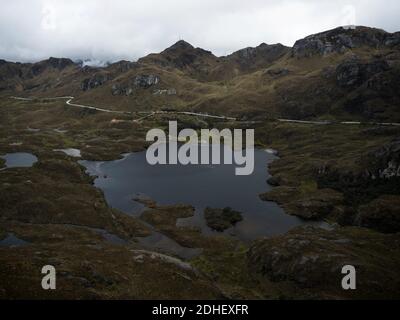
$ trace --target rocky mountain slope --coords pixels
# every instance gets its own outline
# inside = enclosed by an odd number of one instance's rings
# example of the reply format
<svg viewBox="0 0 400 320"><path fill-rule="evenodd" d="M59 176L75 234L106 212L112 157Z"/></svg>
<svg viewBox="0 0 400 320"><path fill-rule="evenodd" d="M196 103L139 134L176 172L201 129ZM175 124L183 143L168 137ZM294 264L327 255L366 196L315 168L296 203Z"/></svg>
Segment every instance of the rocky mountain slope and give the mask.
<svg viewBox="0 0 400 320"><path fill-rule="evenodd" d="M158 54L151 54L134 62L120 61L102 68L88 67L64 58L53 58L33 64L14 63L0 60L0 95L44 96L73 95L85 102L127 110L140 110L159 109L165 107L233 115L244 118L259 119L282 117L298 119L325 118L388 121L400 121L399 105L400 65L400 33L389 33L382 30L364 27L345 29L340 27L332 30L309 36L296 42L292 49L279 44L272 45L262 44L254 48L245 48L224 57L217 57L210 52L193 46L182 40Z"/></svg>

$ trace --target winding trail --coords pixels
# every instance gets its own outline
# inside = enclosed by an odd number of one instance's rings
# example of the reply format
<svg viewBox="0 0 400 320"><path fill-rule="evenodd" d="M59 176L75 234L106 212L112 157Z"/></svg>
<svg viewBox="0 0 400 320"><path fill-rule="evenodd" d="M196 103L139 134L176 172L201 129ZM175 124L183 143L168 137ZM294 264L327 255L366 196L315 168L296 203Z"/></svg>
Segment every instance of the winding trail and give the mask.
<svg viewBox="0 0 400 320"><path fill-rule="evenodd" d="M86 109L94 110L102 112L112 113L123 114L131 114L131 112L125 111L119 111L101 108L96 107L92 106L83 105L71 103L71 101L75 98L72 96L66 96L47 98L28 98L14 97L13 95L12 99L24 101L32 101L36 99L41 100L61 100L59 99L67 100L66 103L67 105Z"/></svg>
<svg viewBox="0 0 400 320"><path fill-rule="evenodd" d="M219 119L224 120L228 120L237 121L237 119L232 117L212 115L208 114L192 112L180 111L150 111L146 112L135 112L138 113L146 113L147 115L142 117L138 119L134 119L134 121L139 122L145 119L153 116L157 114L181 114L185 115L203 117ZM108 109L101 108L92 106L78 104L72 103L72 100L76 98L72 96L59 96L61 97L44 98L35 98L40 100L58 100L62 99L67 100L66 104L70 106L86 109L109 113L120 114L134 114L134 112L124 111L120 111ZM25 98L12 96L11 98L16 100L27 101L32 101L36 99L34 98Z"/></svg>
<svg viewBox="0 0 400 320"><path fill-rule="evenodd" d="M16 100L27 101L32 101L36 99L43 100L57 100L62 99L67 100L66 104L70 106L102 112L117 114L126 114L130 115L135 114L144 114L146 115L132 121L138 122L158 114L180 114L184 115L217 119L234 121L246 123L257 123L257 121L242 121L237 119L237 118L225 116L213 115L205 113L200 113L185 111L140 111L136 112L124 111L120 111L73 103L71 102L76 98L72 96L64 96L48 98L25 98L12 96L11 98ZM306 124L317 125L329 125L333 124L352 125L370 125L393 126L400 126L400 123L393 122L371 122L349 121L332 121L328 120L310 121L306 120L286 119L280 118L275 121L290 123Z"/></svg>

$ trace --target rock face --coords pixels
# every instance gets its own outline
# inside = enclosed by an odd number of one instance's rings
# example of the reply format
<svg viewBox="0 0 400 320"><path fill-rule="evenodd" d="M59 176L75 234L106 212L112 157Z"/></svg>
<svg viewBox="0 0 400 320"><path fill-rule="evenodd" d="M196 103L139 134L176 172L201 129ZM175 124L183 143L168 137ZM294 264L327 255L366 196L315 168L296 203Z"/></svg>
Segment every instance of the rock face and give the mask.
<svg viewBox="0 0 400 320"><path fill-rule="evenodd" d="M237 211L232 210L231 208L227 207L223 209L215 209L207 207L204 212L204 214L207 224L210 228L221 232L231 227L243 219L241 213Z"/></svg>
<svg viewBox="0 0 400 320"><path fill-rule="evenodd" d="M307 288L318 293L318 298L329 297L336 297L346 295L357 297L364 295L370 297L392 297L400 295L399 265L400 261L400 235L386 235L360 228L341 228L330 231L313 227L301 227L293 230L285 235L258 240L252 245L248 253L249 267L255 272L275 282L284 281L289 281L301 288ZM357 276L357 290L346 293L341 286L342 275L341 270L344 265L351 265L356 268ZM393 255L381 254L388 250L393 250Z"/></svg>
<svg viewBox="0 0 400 320"><path fill-rule="evenodd" d="M103 85L104 84L110 79L108 74L98 73L97 73L92 76L92 77L84 79L81 84L81 90L85 91L96 88Z"/></svg>
<svg viewBox="0 0 400 320"><path fill-rule="evenodd" d="M112 93L112 95L124 95L129 96L133 94L134 92L133 88L126 84L113 84L112 89L111 87Z"/></svg>
<svg viewBox="0 0 400 320"><path fill-rule="evenodd" d="M112 95L123 95L130 96L134 94L135 90L140 88L142 89L146 89L152 86L156 85L160 82L160 78L156 75L151 74L149 75L138 75L126 82L113 84L112 89L111 87Z"/></svg>
<svg viewBox="0 0 400 320"><path fill-rule="evenodd" d="M337 84L342 87L351 87L358 86L365 82L369 79L375 74L389 70L390 68L386 60L378 60L368 63L362 63L354 60L352 61L347 61L340 64L336 69L336 76Z"/></svg>
<svg viewBox="0 0 400 320"><path fill-rule="evenodd" d="M393 233L400 232L400 196L383 196L379 198L374 200L370 203L366 205L362 206L358 209L358 213L355 219L355 224L361 226L370 228L381 232L388 233Z"/></svg>
<svg viewBox="0 0 400 320"><path fill-rule="evenodd" d="M359 164L359 167L352 170L342 170L333 165L327 165L317 168L315 173L319 188L329 188L341 191L345 197L345 201L355 207L362 206L384 194L400 195L400 138L396 138L380 147L365 154ZM364 225L359 222L360 225Z"/></svg>
<svg viewBox="0 0 400 320"><path fill-rule="evenodd" d="M134 78L133 83L136 86L142 88L147 88L151 86L155 85L159 83L160 79L157 75L149 74L151 75L139 75Z"/></svg>
<svg viewBox="0 0 400 320"><path fill-rule="evenodd" d="M332 53L343 53L352 48L358 48L362 46L368 46L373 48L377 48L385 46L395 46L400 42L398 33L391 34L379 29L368 28L364 27L357 27L354 29L347 29L340 27L335 29L309 36L296 42L292 50L292 56L299 58L310 57L316 55L326 55Z"/></svg>
<svg viewBox="0 0 400 320"><path fill-rule="evenodd" d="M396 32L391 35L388 36L385 41L385 45L390 46L388 47L392 47L399 46L400 44L400 32Z"/></svg>
<svg viewBox="0 0 400 320"><path fill-rule="evenodd" d="M385 179L400 178L400 137L398 137L390 142L384 145L380 148L374 151L369 154L369 164L370 168L368 171L367 175L373 179L379 178L381 179Z"/></svg>

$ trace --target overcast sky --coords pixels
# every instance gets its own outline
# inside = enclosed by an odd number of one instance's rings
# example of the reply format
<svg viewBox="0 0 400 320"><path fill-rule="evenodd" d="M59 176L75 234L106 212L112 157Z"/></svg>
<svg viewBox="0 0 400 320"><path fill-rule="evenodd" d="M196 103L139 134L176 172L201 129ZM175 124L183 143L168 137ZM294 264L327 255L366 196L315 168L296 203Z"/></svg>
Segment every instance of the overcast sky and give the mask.
<svg viewBox="0 0 400 320"><path fill-rule="evenodd" d="M340 25L356 24L378 27L391 32L400 31L400 0L207 0L30 0L0 0L0 58L12 61L37 61L51 56L84 59L115 61L121 59L134 60L149 53L161 51L180 39L184 39L195 46L210 50L218 56L228 54L236 50L249 46L255 46L263 42L271 44L279 42L291 46L297 40L310 34L333 28Z"/></svg>

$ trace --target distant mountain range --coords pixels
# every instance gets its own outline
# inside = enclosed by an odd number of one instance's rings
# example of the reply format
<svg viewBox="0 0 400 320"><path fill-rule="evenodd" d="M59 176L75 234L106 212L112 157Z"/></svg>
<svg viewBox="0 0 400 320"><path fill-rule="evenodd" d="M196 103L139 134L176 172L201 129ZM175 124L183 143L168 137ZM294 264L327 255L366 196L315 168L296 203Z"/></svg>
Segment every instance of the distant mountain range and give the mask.
<svg viewBox="0 0 400 320"><path fill-rule="evenodd" d="M400 32L390 33L377 29L359 26L354 29L338 28L310 36L297 41L292 48L279 44L270 45L263 43L256 47L245 48L224 57L218 57L203 49L197 48L182 40L161 52L148 55L135 62L121 61L100 67L89 66L66 58L51 58L35 63L16 63L0 60L0 95L14 95L34 97L50 97L73 94L79 101L124 110L139 110L169 108L221 113L247 119L261 119L281 117L297 119L332 118L400 122Z"/></svg>

